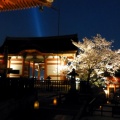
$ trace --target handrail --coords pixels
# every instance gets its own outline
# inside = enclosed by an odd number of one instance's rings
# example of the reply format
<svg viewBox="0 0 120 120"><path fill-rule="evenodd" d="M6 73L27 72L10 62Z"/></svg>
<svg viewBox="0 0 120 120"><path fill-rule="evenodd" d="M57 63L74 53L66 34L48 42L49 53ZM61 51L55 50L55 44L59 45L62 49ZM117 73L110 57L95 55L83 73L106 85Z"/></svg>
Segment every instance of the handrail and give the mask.
<svg viewBox="0 0 120 120"><path fill-rule="evenodd" d="M93 98L89 103L89 105L93 103L96 99L97 98Z"/></svg>

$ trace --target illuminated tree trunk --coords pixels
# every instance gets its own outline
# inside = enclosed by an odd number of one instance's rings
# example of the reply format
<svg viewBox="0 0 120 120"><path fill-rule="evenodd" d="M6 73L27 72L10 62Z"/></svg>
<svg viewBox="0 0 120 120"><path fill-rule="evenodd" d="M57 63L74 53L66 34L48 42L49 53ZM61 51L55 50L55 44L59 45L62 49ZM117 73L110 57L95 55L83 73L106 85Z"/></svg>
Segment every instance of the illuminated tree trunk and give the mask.
<svg viewBox="0 0 120 120"><path fill-rule="evenodd" d="M90 88L90 83L89 85L90 78L92 71L90 68L88 71L87 84L87 92L89 92Z"/></svg>

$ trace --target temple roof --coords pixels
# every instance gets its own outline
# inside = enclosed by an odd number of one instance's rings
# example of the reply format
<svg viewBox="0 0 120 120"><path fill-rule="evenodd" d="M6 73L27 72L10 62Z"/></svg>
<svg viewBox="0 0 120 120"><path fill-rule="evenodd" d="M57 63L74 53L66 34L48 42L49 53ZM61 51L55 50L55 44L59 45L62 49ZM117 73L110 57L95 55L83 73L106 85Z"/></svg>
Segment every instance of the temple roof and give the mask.
<svg viewBox="0 0 120 120"><path fill-rule="evenodd" d="M51 7L52 4L54 0L0 0L0 11L4 11L17 10L28 8L39 6L44 6Z"/></svg>
<svg viewBox="0 0 120 120"><path fill-rule="evenodd" d="M21 51L29 49L35 49L43 53L56 53L60 52L59 53L71 51L77 51L78 49L77 47L73 45L71 40L73 40L77 42L78 42L78 38L77 34L73 34L71 35L56 36L44 37L6 37L6 38L3 44L0 48L0 53L2 54L4 51L5 45L8 49L8 53L11 54L17 54Z"/></svg>

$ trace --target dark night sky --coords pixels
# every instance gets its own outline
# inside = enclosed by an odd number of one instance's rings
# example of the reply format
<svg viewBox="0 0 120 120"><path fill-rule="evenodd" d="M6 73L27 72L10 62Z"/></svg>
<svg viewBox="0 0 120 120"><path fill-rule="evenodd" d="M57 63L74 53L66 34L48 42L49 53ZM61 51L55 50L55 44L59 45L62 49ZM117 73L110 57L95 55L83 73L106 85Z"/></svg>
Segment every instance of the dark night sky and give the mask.
<svg viewBox="0 0 120 120"><path fill-rule="evenodd" d="M120 47L119 43L120 31L120 0L54 0L53 6L58 9L59 8L60 8L59 31L59 35L79 34L78 35L78 37L81 42L83 37L91 38L92 36L96 36L96 34L101 34L101 36L105 38L109 41L114 40L114 49L119 49ZM38 7L35 8L27 9L23 10L19 10L6 12L0 12L0 45L2 45L4 41L7 36L12 37L32 37L57 36L58 34L58 10L54 10L51 8L44 7L42 13Z"/></svg>

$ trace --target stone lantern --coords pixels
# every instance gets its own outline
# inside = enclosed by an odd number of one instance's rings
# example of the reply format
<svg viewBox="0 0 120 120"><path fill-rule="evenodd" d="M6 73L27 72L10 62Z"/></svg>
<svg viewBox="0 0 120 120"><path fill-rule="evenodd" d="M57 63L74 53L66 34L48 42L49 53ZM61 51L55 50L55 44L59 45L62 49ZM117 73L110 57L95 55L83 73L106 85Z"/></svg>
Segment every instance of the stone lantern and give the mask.
<svg viewBox="0 0 120 120"><path fill-rule="evenodd" d="M74 67L71 72L68 74L66 74L71 76L70 83L71 81L71 89L76 89L76 76L78 76L78 75L75 70Z"/></svg>

